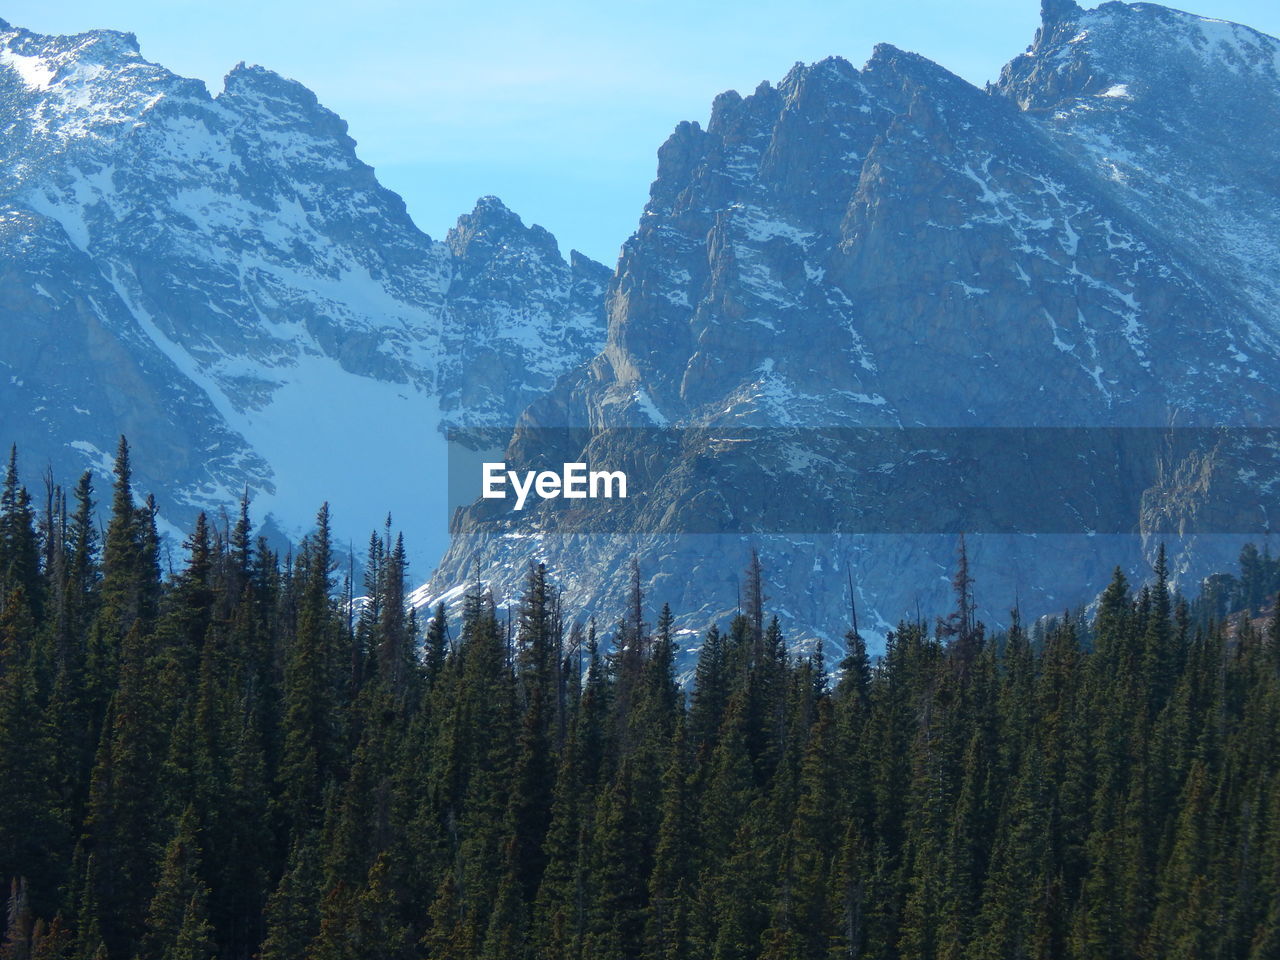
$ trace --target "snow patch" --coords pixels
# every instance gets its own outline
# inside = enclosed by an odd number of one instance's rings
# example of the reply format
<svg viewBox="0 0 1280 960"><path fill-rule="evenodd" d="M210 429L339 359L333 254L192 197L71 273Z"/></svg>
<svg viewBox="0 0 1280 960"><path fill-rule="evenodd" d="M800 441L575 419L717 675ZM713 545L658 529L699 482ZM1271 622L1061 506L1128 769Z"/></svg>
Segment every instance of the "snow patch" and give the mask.
<svg viewBox="0 0 1280 960"><path fill-rule="evenodd" d="M669 420L658 408L646 390L640 388L633 394L632 398L638 409L642 412L655 424L660 427L665 427L669 425Z"/></svg>
<svg viewBox="0 0 1280 960"><path fill-rule="evenodd" d="M27 88L36 92L48 90L56 74L56 69L41 57L20 55L8 49L0 48L0 62L14 70Z"/></svg>

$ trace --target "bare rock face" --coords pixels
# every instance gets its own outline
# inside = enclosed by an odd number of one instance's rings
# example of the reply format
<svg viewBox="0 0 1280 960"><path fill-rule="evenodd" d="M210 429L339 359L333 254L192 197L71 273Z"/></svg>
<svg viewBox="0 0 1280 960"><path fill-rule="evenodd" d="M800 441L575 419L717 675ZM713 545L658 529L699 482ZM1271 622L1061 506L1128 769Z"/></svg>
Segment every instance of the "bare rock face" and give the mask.
<svg viewBox="0 0 1280 960"><path fill-rule="evenodd" d="M589 426L598 436L622 426L718 427L1183 427L1275 425L1280 408L1280 254L1271 239L1280 234L1278 42L1248 29L1145 4L1109 3L1087 12L1068 0L1047 0L1035 44L1006 67L998 83L981 91L919 56L881 45L861 70L838 58L795 68L777 85L717 97L708 126L681 123L661 149L650 201L607 290L608 332L603 353L527 409L523 426ZM630 537L566 536L552 513L534 510L518 518L473 510L423 598L445 595L478 569L500 597L513 598L527 560L544 559L567 583L570 608L615 609L635 555L655 603L670 601L694 629L735 609L735 576L753 545L760 549L793 636L839 642L853 598L880 632L918 608L939 611L946 603L956 534L679 537L708 506L706 484L674 470L655 484L671 508L642 533ZM1015 602L1036 615L1087 602L1118 563L1141 578L1156 538L1136 521L1133 535L1102 535L1082 523L1077 533L986 535L968 541L987 618L998 622ZM841 499L859 486L762 441L753 454L772 471L759 494ZM1240 539L1204 537L1175 544L1184 580L1226 563Z"/></svg>
<svg viewBox="0 0 1280 960"><path fill-rule="evenodd" d="M511 424L511 415L551 389L560 375L593 355L601 347L603 332L603 294L610 275L608 269L573 250L566 265L551 234L537 225L527 227L495 197L483 197L471 214L462 216L446 239L455 266L448 293L449 319L443 339L438 381L445 423L456 426Z"/></svg>
<svg viewBox="0 0 1280 960"><path fill-rule="evenodd" d="M86 467L103 472L120 432L132 439L140 488L159 493L163 520L185 526L197 509L217 510L249 487L259 517L266 513L289 535L304 531L321 500L333 501L340 536L356 540L390 508L407 527L424 532L410 541L433 560L443 548L444 501L431 486L448 425L511 424L523 406L603 346L605 268L575 253L567 262L546 230L526 226L495 199L485 197L444 243L417 230L399 197L383 188L358 155L345 123L303 86L258 66L235 66L217 95L142 58L133 36L104 30L70 37L41 36L0 23L0 113L7 133L0 144L0 321L5 331L0 363L0 441L18 441L26 464L71 479Z"/></svg>

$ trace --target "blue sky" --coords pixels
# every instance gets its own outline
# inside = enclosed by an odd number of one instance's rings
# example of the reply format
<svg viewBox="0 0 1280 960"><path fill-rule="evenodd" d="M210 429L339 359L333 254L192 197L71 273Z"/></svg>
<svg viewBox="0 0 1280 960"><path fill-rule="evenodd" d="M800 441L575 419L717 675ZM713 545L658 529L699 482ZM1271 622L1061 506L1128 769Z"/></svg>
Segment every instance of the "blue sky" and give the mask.
<svg viewBox="0 0 1280 960"><path fill-rule="evenodd" d="M42 32L68 33L104 26L135 32L147 58L220 89L221 79L236 61L260 63L306 84L347 121L361 153L385 185L403 195L418 225L437 238L484 193L496 194L521 215L552 230L565 252L572 246L613 266L619 246L637 223L656 165L656 149L680 119L705 121L713 96L726 89L751 90L762 80L778 80L796 60L811 61L836 53L861 66L876 42L885 41L922 53L976 84L995 78L1001 65L1028 45L1038 23L1038 0L734 0L541 0L537 2L441 3L434 0L365 0L357 5L295 0L56 0L9 0L0 12L11 23ZM1202 0L1193 12L1241 22L1280 35L1280 5L1273 0Z"/></svg>

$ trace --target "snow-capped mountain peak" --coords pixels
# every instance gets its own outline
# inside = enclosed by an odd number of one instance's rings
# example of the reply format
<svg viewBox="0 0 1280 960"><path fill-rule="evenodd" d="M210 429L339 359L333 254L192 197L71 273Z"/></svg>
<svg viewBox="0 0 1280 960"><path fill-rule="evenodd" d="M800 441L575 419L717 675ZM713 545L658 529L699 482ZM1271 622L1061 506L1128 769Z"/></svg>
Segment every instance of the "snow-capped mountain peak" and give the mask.
<svg viewBox="0 0 1280 960"><path fill-rule="evenodd" d="M796 600L783 618L792 633L840 644L851 599L880 632L917 606L944 607L960 514L933 534L833 533L820 525L793 527L789 536L681 536L715 515L730 529L749 529L754 505L841 506L894 531L948 491L905 502L879 480L908 464L872 457L847 470L770 432L726 457L701 440L708 428L1130 428L1275 424L1280 418L1280 221L1280 87L1274 63L1277 41L1249 29L1148 4L1107 3L1087 11L1069 0L1046 0L1036 41L986 91L918 55L881 44L860 70L837 58L794 67L780 83L716 97L708 126L681 123L661 149L650 200L610 285L608 342L600 357L530 408L526 425L590 426L586 453L607 448L622 462L657 466L624 511L633 535L574 537L550 508L509 516L474 509L427 593L445 596L478 570L500 597L515 597L524 560L537 558L567 583L566 604L596 613L617 608L633 557L656 603L669 602L694 630L736 609L734 573L758 547L778 593ZM992 484L989 495L1025 507L1025 534L971 537L969 558L996 622L1021 593L1024 612L1058 612L1088 596L1025 592L1025 584L1077 583L1102 588L1117 562L1141 578L1156 510L1132 521L1139 535L1104 537L1079 518L1079 536L1050 536L1035 518L1055 512L1036 484ZM1163 480L1195 474L1206 486L1171 496L1187 510L1210 488L1228 490L1252 510L1263 495L1220 462L1198 473L1163 464ZM666 426L704 428L671 443L680 456L662 456L619 428ZM1206 568L1225 567L1240 541L1229 538L1174 557ZM1149 505L1170 492L1151 488Z"/></svg>
<svg viewBox="0 0 1280 960"><path fill-rule="evenodd" d="M426 532L415 540L421 561L443 548L445 506L430 478L442 455L441 429L450 424L510 424L527 401L601 346L604 268L587 260L563 261L551 236L487 198L450 238L480 216L486 237L501 225L502 245L434 241L414 225L401 198L382 187L359 155L345 123L302 84L259 66L234 66L216 97L199 81L179 77L142 57L133 36L106 30L53 38L6 26L0 32L0 115L8 132L0 149L0 239L14 254L3 273L5 322L20 347L5 358L6 428L35 463L48 459L66 476L87 465L100 469L121 431L136 444L140 486L175 491L161 506L172 521L234 500L246 485L286 533L302 532L322 499L332 499L341 532L353 537L387 508ZM388 456L404 466L393 471L371 466Z"/></svg>

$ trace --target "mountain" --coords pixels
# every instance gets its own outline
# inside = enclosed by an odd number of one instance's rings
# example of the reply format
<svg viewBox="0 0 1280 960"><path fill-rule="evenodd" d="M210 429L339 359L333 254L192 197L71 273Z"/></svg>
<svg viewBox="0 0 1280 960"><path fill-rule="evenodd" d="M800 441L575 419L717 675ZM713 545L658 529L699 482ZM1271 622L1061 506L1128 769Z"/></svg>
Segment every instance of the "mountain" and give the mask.
<svg viewBox="0 0 1280 960"><path fill-rule="evenodd" d="M525 564L542 559L564 583L570 609L619 610L633 556L653 603L669 601L692 631L741 605L736 575L755 546L779 595L801 600L784 612L791 636L839 643L855 601L866 633L882 634L902 617L947 604L959 527L900 534L918 504L881 501L886 533L679 536L706 527L705 514L782 496L841 503L899 464L868 458L860 475L832 475L808 452L779 441L778 429L1264 427L1280 422L1280 255L1273 241L1280 223L1279 42L1245 27L1145 4L1108 3L1087 12L1068 0L1046 0L1036 41L984 90L920 56L880 45L861 70L838 58L796 67L777 85L717 97L707 127L682 122L662 147L649 201L607 291L608 333L603 352L528 407L507 456L530 461L528 438L547 427L587 427L570 460L607 451L617 462L653 464L645 490L662 509L639 514L628 535L580 535L549 508L500 513L478 504L467 511L448 554L420 598L456 597L474 570L502 598L514 597ZM984 616L999 623L1016 602L1029 614L1055 613L1091 600L1117 562L1144 579L1160 529L1135 523L1132 531L1037 529L1033 515L1024 530L968 537L968 554ZM753 461L753 484L733 505L718 504L706 471L688 470L689 456L665 459L644 427L669 429L703 467ZM1169 543L1183 582L1221 565L1241 539L1212 531ZM1204 478L1249 477L1222 457L1192 479L1183 460L1149 463L1158 482L1143 503L1173 503ZM731 457L713 446L718 431L751 427L765 432ZM1270 491L1261 478L1231 495L1246 498Z"/></svg>
<svg viewBox="0 0 1280 960"><path fill-rule="evenodd" d="M218 94L142 58L133 35L103 30L68 37L42 36L0 24L0 318L7 346L0 360L0 437L17 442L25 465L69 479L88 466L104 476L119 433L133 444L139 488L172 491L160 500L162 526L185 527L198 509L217 511L250 489L256 515L290 537L305 530L321 501L331 500L341 539L358 541L387 509L417 534L410 540L421 558L437 558L445 541L441 431L451 426L509 425L521 409L603 345L605 268L575 252L565 261L553 237L486 196L441 243L426 236L358 155L344 121L321 105L307 88L261 67L237 65Z"/></svg>

